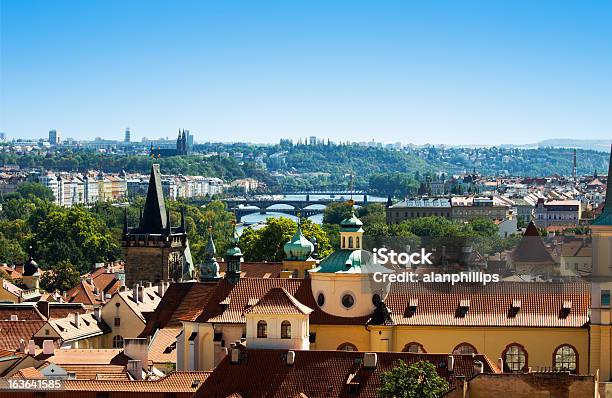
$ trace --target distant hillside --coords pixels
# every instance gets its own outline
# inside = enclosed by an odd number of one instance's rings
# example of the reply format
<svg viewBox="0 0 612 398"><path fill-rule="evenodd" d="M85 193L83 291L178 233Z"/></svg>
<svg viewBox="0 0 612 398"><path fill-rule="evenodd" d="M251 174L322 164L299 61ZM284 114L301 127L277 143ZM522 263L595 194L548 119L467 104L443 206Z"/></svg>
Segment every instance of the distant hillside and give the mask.
<svg viewBox="0 0 612 398"><path fill-rule="evenodd" d="M547 147L568 148L573 148L606 152L610 152L610 145L612 140L600 140L578 139L549 139L538 142L534 144L513 146L508 144L508 146L519 148Z"/></svg>

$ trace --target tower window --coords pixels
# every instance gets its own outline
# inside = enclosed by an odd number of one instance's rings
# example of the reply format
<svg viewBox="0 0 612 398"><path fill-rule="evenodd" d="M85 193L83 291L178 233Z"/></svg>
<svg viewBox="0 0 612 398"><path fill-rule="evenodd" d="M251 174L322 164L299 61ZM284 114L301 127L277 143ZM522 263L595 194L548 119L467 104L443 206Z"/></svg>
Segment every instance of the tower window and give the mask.
<svg viewBox="0 0 612 398"><path fill-rule="evenodd" d="M568 371L572 373L577 373L577 359L578 355L574 347L566 344L557 348L555 351L553 359L554 359L554 366L557 370Z"/></svg>
<svg viewBox="0 0 612 398"><path fill-rule="evenodd" d="M610 307L610 290L602 290L601 293L601 306L604 307Z"/></svg>
<svg viewBox="0 0 612 398"><path fill-rule="evenodd" d="M353 247L353 237L349 237L348 242L349 248L352 249Z"/></svg>
<svg viewBox="0 0 612 398"><path fill-rule="evenodd" d="M265 321L261 320L260 320L257 325L257 338L267 338L267 324Z"/></svg>
<svg viewBox="0 0 612 398"><path fill-rule="evenodd" d="M284 339L290 339L291 337L291 323L288 321L286 320L281 323L281 338Z"/></svg>

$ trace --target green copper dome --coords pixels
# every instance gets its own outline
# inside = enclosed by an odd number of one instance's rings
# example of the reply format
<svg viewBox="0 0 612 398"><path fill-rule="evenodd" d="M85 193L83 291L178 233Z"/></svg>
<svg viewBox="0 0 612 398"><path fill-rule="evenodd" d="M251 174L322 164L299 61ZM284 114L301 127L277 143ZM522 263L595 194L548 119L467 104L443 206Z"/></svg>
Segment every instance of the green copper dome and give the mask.
<svg viewBox="0 0 612 398"><path fill-rule="evenodd" d="M341 233L342 231L351 232L363 232L362 228L363 224L363 223L355 214L354 210L351 210L351 216L341 221L340 225L341 229Z"/></svg>
<svg viewBox="0 0 612 398"><path fill-rule="evenodd" d="M216 248L213 239L212 232L212 228L209 228L209 238L206 247L204 251L204 262L200 266L200 281L215 280L220 278L219 271L219 265L216 260Z"/></svg>
<svg viewBox="0 0 612 398"><path fill-rule="evenodd" d="M297 230L293 237L283 247L285 254L287 260L295 260L302 261L308 259L314 250L314 246L302 233L300 223L298 222Z"/></svg>

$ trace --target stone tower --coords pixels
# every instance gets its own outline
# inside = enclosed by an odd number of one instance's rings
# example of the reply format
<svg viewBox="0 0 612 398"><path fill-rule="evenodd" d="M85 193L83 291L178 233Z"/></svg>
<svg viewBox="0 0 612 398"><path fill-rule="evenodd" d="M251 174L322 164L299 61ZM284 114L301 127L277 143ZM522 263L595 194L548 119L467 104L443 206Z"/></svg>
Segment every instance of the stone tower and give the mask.
<svg viewBox="0 0 612 398"><path fill-rule="evenodd" d="M161 281L179 281L192 279L194 274L183 214L180 227L171 227L170 213L165 204L162 187L160 169L158 164L152 164L146 201L137 227L129 228L126 210L124 217L124 223L122 245L124 253L126 286L130 287L137 283L148 282L157 283Z"/></svg>

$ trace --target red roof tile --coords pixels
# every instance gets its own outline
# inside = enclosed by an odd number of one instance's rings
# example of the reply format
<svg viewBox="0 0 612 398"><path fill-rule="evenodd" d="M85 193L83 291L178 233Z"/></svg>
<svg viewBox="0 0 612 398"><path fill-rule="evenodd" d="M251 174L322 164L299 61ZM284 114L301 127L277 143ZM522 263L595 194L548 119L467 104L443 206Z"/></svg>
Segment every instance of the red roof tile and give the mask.
<svg viewBox="0 0 612 398"><path fill-rule="evenodd" d="M0 348L3 349L14 350L19 349L20 341L22 338L26 343L45 323L45 321L39 320L29 320L7 321L0 321Z"/></svg>
<svg viewBox="0 0 612 398"><path fill-rule="evenodd" d="M245 310L245 313L264 314L309 314L314 310L302 304L285 290L283 287L273 287L259 300L251 307Z"/></svg>
<svg viewBox="0 0 612 398"><path fill-rule="evenodd" d="M302 393L308 397L348 397L379 398L378 389L380 385L380 374L395 367L400 359L409 364L421 361L427 361L436 365L438 374L448 380L450 389L455 386L457 376L470 377L475 374L474 361L482 361L485 373L496 373L500 371L483 355L454 355L454 372L448 372L448 354L377 353L377 366L373 369L365 369L362 362L364 356L363 352L331 351L295 351L294 365L286 365L287 350L254 350L242 349L240 364L230 364L230 356L226 356L195 394L193 398L225 398L231 396L266 398L278 397L279 398L294 397ZM356 394L349 393L350 383L356 388Z"/></svg>

